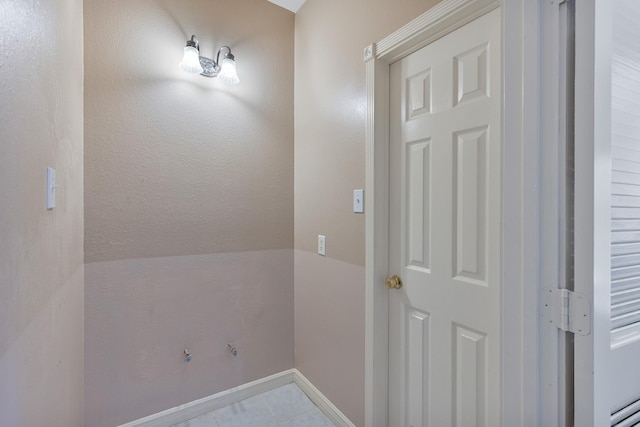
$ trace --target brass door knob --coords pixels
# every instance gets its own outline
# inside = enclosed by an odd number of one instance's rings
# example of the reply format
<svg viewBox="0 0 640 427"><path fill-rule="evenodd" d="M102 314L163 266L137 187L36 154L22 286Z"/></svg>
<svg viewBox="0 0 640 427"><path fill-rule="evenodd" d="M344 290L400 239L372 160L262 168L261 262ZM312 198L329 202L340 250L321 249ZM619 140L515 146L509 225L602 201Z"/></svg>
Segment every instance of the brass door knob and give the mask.
<svg viewBox="0 0 640 427"><path fill-rule="evenodd" d="M402 282L399 276L395 275L394 276L387 278L385 282L385 286L389 289L398 289L402 288Z"/></svg>

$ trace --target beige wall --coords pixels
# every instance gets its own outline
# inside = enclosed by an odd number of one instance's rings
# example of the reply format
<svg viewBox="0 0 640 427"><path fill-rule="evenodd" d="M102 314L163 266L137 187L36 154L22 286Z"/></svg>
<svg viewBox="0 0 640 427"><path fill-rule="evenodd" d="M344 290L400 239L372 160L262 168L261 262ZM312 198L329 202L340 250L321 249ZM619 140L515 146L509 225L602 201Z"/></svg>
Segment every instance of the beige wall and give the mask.
<svg viewBox="0 0 640 427"><path fill-rule="evenodd" d="M438 0L381 0L373 3L362 0L307 0L296 16L295 79L295 296L295 344L296 366L360 427L364 424L364 263L365 256L364 215L352 213L352 190L364 187L366 100L363 51L366 46L383 38L436 4ZM316 251L318 233L326 236L327 258L306 255ZM339 317L323 322L319 316L323 312ZM327 369L325 360L332 360L334 369ZM316 287L326 287L328 292L317 292ZM343 273L350 271L349 280L344 280ZM313 277L323 277L321 282Z"/></svg>
<svg viewBox="0 0 640 427"><path fill-rule="evenodd" d="M85 99L86 331L86 426L114 426L293 367L293 68L294 14L263 0L111 1L85 0ZM193 33L199 37L202 55L214 56L216 48L229 44L236 58L241 85L229 87L207 78L184 74L178 67L185 42ZM226 347L234 341L240 356L232 358ZM188 346L194 359L185 365L182 352Z"/></svg>
<svg viewBox="0 0 640 427"><path fill-rule="evenodd" d="M357 426L364 426L364 285L364 267L326 257L320 257L308 251L295 250L295 366Z"/></svg>
<svg viewBox="0 0 640 427"><path fill-rule="evenodd" d="M86 262L107 261L121 259L291 248L293 239L293 14L263 0L222 1L189 0L179 2L86 0L85 5L86 37L85 41L86 219ZM185 74L178 67L186 39L197 34L203 55L211 57L220 46L230 45L236 58L241 85L228 86L204 77Z"/></svg>
<svg viewBox="0 0 640 427"><path fill-rule="evenodd" d="M83 128L82 1L50 2L18 0L0 2L0 160L0 343L0 426L82 426L83 398ZM58 191L57 206L54 210L46 210L45 187L47 165L57 170Z"/></svg>
<svg viewBox="0 0 640 427"><path fill-rule="evenodd" d="M87 426L96 427L117 425L219 392L293 367L293 258L291 249L280 250L123 260L86 264L87 283L95 284L87 291L86 356ZM183 361L185 348L189 349L193 359L188 364ZM227 347L231 342L239 353L233 358Z"/></svg>

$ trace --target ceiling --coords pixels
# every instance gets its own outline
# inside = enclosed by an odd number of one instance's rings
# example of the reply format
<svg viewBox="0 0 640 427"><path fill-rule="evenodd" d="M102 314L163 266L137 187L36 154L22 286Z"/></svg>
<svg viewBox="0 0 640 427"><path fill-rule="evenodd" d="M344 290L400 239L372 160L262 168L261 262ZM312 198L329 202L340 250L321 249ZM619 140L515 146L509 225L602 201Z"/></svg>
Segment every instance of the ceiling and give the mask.
<svg viewBox="0 0 640 427"><path fill-rule="evenodd" d="M306 0L268 0L271 2L291 11L295 13L296 13L305 1Z"/></svg>

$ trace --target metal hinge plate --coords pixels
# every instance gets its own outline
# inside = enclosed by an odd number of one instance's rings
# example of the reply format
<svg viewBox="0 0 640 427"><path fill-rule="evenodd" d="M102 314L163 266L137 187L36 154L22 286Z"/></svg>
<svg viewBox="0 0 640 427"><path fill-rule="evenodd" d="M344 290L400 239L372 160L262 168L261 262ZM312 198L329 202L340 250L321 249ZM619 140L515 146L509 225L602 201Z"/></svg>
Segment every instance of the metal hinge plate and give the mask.
<svg viewBox="0 0 640 427"><path fill-rule="evenodd" d="M585 295L564 289L554 288L544 288L542 298L542 307L544 319L561 330L585 336L591 334L591 305L590 301Z"/></svg>

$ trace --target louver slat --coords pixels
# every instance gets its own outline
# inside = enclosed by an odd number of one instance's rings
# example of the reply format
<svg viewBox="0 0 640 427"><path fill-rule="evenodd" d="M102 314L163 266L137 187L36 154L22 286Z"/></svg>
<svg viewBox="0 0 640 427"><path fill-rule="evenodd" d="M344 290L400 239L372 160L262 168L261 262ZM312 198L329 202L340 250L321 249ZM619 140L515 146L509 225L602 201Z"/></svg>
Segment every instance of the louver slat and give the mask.
<svg viewBox="0 0 640 427"><path fill-rule="evenodd" d="M611 265L612 269L623 267L627 267L640 264L640 253L633 253L627 255L613 256L611 261L612 263Z"/></svg>
<svg viewBox="0 0 640 427"><path fill-rule="evenodd" d="M611 419L611 427L632 427L636 425L640 422L640 399L612 414Z"/></svg>
<svg viewBox="0 0 640 427"><path fill-rule="evenodd" d="M640 289L636 288L634 288L625 291L613 292L612 297L612 302L613 306L624 303L629 302L640 299Z"/></svg>
<svg viewBox="0 0 640 427"><path fill-rule="evenodd" d="M619 243L613 245L612 250L612 256L629 255L640 254L640 243Z"/></svg>
<svg viewBox="0 0 640 427"><path fill-rule="evenodd" d="M640 265L632 265L630 266L616 268L612 269L611 273L611 277L612 281L616 281L621 279L636 278L640 278Z"/></svg>
<svg viewBox="0 0 640 427"><path fill-rule="evenodd" d="M611 301L611 329L614 336L623 329L635 324L640 324L640 151L616 146L614 141L612 152L612 175L611 198L612 213L611 230L611 242L612 246L611 271L612 290ZM618 128L614 125L614 131L622 132L631 130L619 124ZM615 142L626 138L620 138L616 139L614 135ZM629 146L628 141L623 144Z"/></svg>

